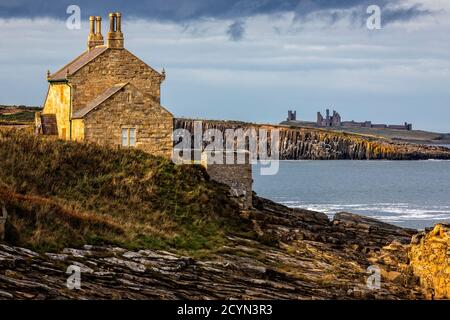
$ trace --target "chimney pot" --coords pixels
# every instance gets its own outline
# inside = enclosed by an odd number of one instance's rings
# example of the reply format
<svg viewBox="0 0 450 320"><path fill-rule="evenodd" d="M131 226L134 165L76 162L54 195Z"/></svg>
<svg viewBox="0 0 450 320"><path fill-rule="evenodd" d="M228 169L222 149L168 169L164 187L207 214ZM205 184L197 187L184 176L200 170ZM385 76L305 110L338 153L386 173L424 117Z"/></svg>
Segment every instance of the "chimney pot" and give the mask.
<svg viewBox="0 0 450 320"><path fill-rule="evenodd" d="M95 17L94 16L90 16L89 18L90 22L90 34L94 34L95 33L94 26Z"/></svg>
<svg viewBox="0 0 450 320"><path fill-rule="evenodd" d="M98 34L101 34L101 22L102 18L99 16L98 16L95 18L96 22L96 32L94 33Z"/></svg>
<svg viewBox="0 0 450 320"><path fill-rule="evenodd" d="M110 28L109 32L114 32L115 26L114 27L115 23L114 21L115 19L115 15L114 13L110 13L109 15L110 19Z"/></svg>
<svg viewBox="0 0 450 320"><path fill-rule="evenodd" d="M99 16L98 16L95 18L96 22L96 31L95 36L97 43L97 45L102 45L104 44L104 40L101 31L101 24L102 18Z"/></svg>
<svg viewBox="0 0 450 320"><path fill-rule="evenodd" d="M98 46L104 45L104 42L103 37L101 33L101 17L90 16L89 18L90 22L90 31L88 39L88 50L90 50Z"/></svg>
<svg viewBox="0 0 450 320"><path fill-rule="evenodd" d="M121 32L121 13L118 13L117 11L116 16L116 30L117 32Z"/></svg>
<svg viewBox="0 0 450 320"><path fill-rule="evenodd" d="M110 30L108 33L108 45L107 43L108 48L120 49L124 48L124 39L123 34L121 31L121 14L119 13L111 13L109 14L110 20Z"/></svg>
<svg viewBox="0 0 450 320"><path fill-rule="evenodd" d="M88 38L88 41L94 40L95 28L95 18L94 16L90 16L89 18L90 22L90 30Z"/></svg>

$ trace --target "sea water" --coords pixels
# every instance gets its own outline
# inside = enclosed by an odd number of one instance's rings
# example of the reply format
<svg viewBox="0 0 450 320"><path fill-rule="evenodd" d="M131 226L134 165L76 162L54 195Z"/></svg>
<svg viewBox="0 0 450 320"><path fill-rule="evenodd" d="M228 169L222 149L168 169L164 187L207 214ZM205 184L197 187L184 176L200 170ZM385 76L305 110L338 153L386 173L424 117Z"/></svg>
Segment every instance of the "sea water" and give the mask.
<svg viewBox="0 0 450 320"><path fill-rule="evenodd" d="M371 217L400 226L421 229L432 226L440 222L450 222L450 161L433 160L423 161L352 161L280 161L280 168L278 174L270 176L261 176L258 169L259 165L255 165L254 172L254 189L258 195L272 200L293 208L302 208L326 213L331 219L336 212L349 212Z"/></svg>

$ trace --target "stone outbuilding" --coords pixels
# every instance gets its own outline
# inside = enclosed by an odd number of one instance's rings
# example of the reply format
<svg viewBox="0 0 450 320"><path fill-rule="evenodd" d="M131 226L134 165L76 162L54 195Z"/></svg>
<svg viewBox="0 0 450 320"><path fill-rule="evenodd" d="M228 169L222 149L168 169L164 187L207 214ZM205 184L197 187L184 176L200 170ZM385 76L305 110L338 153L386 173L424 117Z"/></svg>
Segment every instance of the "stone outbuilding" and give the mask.
<svg viewBox="0 0 450 320"><path fill-rule="evenodd" d="M101 32L101 17L90 17L90 31L86 51L55 73L48 72L47 77L49 84L48 92L42 112L36 115L36 131L41 134L58 136L60 139L92 142L113 147L135 147L156 155L170 157L172 152L173 115L160 105L160 87L165 78L165 71L158 72L124 48L124 38L121 27L121 13L111 13L106 45Z"/></svg>

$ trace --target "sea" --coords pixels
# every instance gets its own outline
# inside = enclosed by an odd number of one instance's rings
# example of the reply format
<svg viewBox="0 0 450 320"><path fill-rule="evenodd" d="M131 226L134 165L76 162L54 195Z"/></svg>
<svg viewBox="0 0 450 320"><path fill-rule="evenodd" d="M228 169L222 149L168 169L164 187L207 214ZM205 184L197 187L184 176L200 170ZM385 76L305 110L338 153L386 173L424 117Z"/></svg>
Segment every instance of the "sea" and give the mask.
<svg viewBox="0 0 450 320"><path fill-rule="evenodd" d="M337 212L349 212L374 218L403 227L422 229L433 226L437 223L444 222L450 223L450 161L442 160L408 161L356 161L352 160L326 161L280 161L278 174L272 175L260 175L260 165L255 165L253 169L254 189L259 196L267 198L292 208L301 208L325 213L332 219Z"/></svg>

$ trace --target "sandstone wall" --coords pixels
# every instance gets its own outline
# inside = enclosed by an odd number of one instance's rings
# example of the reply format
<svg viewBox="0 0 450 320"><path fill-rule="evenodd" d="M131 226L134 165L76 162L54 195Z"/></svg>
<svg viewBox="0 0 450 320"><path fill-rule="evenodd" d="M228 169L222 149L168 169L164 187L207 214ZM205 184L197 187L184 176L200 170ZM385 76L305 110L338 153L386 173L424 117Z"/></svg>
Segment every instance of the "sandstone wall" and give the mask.
<svg viewBox="0 0 450 320"><path fill-rule="evenodd" d="M248 160L248 156L246 163L240 164L236 161L237 158L235 153L235 161L230 164L226 163L225 154L221 164L217 163L211 163L206 154L207 153L203 153L202 158L202 165L206 168L207 172L212 180L222 183L230 187L230 192L232 197L235 198L243 209L247 209L252 207L252 186L253 182L252 173L252 166Z"/></svg>
<svg viewBox="0 0 450 320"><path fill-rule="evenodd" d="M79 141L85 140L84 139L84 120L82 119L73 119L72 122L72 140Z"/></svg>
<svg viewBox="0 0 450 320"><path fill-rule="evenodd" d="M172 152L172 148L173 116L156 102L149 103L135 86L131 85L127 85L120 91L88 114L84 120L84 128L85 140L91 142L114 147L121 147L121 134L122 128L136 128L136 147L152 154L161 156L170 157ZM131 95L131 103L127 101L129 92Z"/></svg>
<svg viewBox="0 0 450 320"><path fill-rule="evenodd" d="M54 114L56 116L58 135L61 139L70 139L70 105L71 89L67 84L63 83L54 83L49 85L49 89L44 106L42 113L44 115Z"/></svg>
<svg viewBox="0 0 450 320"><path fill-rule="evenodd" d="M152 102L160 103L160 85L163 80L163 76L125 49L108 49L94 60L89 63L69 78L73 91L73 110L74 112L86 106L87 103L91 101L102 93L108 88L118 83L130 82L134 85L144 94L145 98L149 103Z"/></svg>

